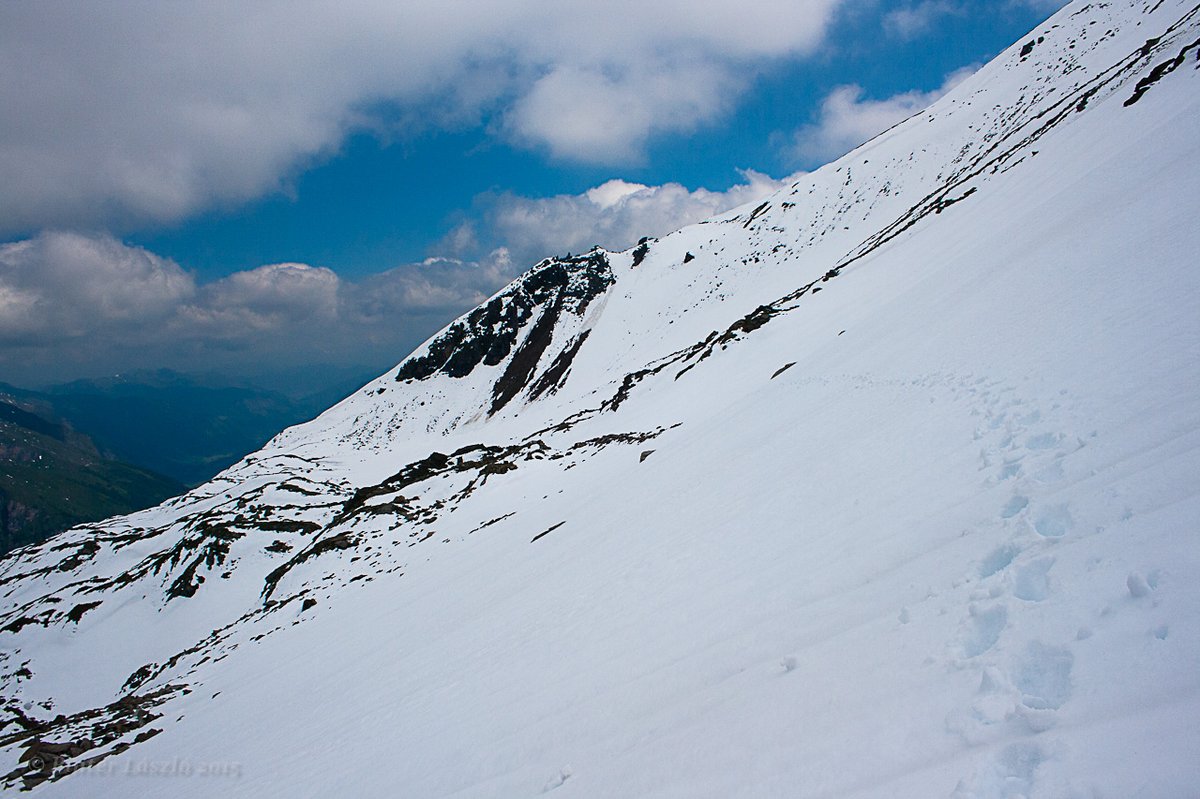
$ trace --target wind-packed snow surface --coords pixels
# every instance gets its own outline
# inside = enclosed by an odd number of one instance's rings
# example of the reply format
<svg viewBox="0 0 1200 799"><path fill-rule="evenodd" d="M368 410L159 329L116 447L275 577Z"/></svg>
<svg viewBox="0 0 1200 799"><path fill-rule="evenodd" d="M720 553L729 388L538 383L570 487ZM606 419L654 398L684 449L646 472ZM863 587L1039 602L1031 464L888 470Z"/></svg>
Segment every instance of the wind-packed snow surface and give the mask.
<svg viewBox="0 0 1200 799"><path fill-rule="evenodd" d="M931 108L765 201L635 248L545 261L360 392L184 497L152 510L70 532L0 561L3 784L53 797L207 796L616 797L1180 797L1200 794L1200 48L1200 11L1186 2L1119 2L1069 6Z"/></svg>

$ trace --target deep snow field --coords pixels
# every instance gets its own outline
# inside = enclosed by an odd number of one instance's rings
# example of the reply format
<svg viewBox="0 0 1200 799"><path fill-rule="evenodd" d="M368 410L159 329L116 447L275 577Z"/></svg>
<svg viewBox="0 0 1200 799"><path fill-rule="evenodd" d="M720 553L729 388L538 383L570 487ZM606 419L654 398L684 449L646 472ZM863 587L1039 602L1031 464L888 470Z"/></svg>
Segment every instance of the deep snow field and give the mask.
<svg viewBox="0 0 1200 799"><path fill-rule="evenodd" d="M932 107L766 201L652 241L638 264L632 251L545 262L495 299L497 314L532 303L517 324L486 319L463 334L458 353L512 336L511 350L453 377L438 355L426 375L398 381L396 369L179 501L64 535L0 561L0 663L7 723L0 731L7 785L50 797L208 796L601 797L1183 797L1200 795L1200 52L1200 12L1183 2L1115 2L1067 7ZM53 757L51 782L28 778L32 756ZM535 293L537 275L567 275L546 297ZM86 740L74 754L44 747Z"/></svg>

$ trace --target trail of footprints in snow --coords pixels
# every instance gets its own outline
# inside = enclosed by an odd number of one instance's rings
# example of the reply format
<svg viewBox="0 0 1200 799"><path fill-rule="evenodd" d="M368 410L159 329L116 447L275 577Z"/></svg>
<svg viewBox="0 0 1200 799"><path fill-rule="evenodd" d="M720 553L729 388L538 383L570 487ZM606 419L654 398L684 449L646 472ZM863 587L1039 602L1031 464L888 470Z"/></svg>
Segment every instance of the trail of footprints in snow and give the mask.
<svg viewBox="0 0 1200 799"><path fill-rule="evenodd" d="M1065 479L1064 460L1086 443L1056 428L1047 417L1055 417L1061 406L1053 402L1044 413L1039 403L1019 400L1012 389L995 390L994 386L980 389L982 422L974 437L981 442L980 465L987 486L1008 485L1013 490L998 512L998 523L1013 536L1009 541L982 555L976 576L981 586L972 594L959 639L951 644L952 664L978 671L978 691L968 707L952 712L946 720L946 730L972 746L1004 743L991 764L956 787L954 799L1029 793L1033 788L1040 765L1053 756L1053 747L1036 737L1055 726L1058 709L1071 697L1074 655L1067 643L1030 640L990 657L1013 617L1030 612L1030 607L1049 599L1053 590L1052 570L1057 559L1050 552L1058 541L1071 534L1074 524L1068 504L1036 499Z"/></svg>
<svg viewBox="0 0 1200 799"><path fill-rule="evenodd" d="M1008 499L997 508L995 522L1010 535L1008 541L983 552L968 582L975 584L958 635L948 643L950 669L972 669L978 676L977 688L967 705L947 715L945 730L971 747L994 747L995 755L967 779L958 782L951 799L982 799L1031 795L1039 781L1039 768L1062 754L1052 738L1041 734L1056 727L1058 712L1071 699L1076 656L1071 646L1092 636L1091 627L1081 627L1072 641L1025 640L1000 644L1006 630L1025 626L1011 623L1054 596L1055 547L1072 536L1077 526L1068 503L1052 499L1055 489L1068 480L1064 462L1088 443L1055 422L1071 415L1066 391L1049 404L1017 398L1016 390L982 378L936 375L912 381L912 385L949 387L955 400L973 402L982 421L975 433L985 488L1009 487ZM1148 574L1130 573L1125 588L1135 601L1157 590L1160 574L1154 571ZM785 656L777 663L783 674L797 670L798 657ZM907 607L900 610L898 624L909 625L912 615ZM1150 632L1164 640L1170 631L1163 624Z"/></svg>
<svg viewBox="0 0 1200 799"><path fill-rule="evenodd" d="M1073 695L1074 641L1024 640L997 646L1011 622L1053 596L1054 548L1074 533L1076 525L1068 503L1038 497L1054 493L1055 486L1066 481L1064 462L1087 442L1058 428L1053 422L1069 399L1065 391L1043 411L1039 404L1018 399L1013 389L994 390L995 386L980 389L982 421L974 437L981 442L980 465L987 486L1011 486L1011 493L998 512L997 523L1010 534L1010 540L983 554L973 577L977 582L958 639L950 644L952 668L971 668L979 674L978 689L968 706L947 715L946 730L970 746L991 745L999 748L991 762L956 786L953 799L1028 795L1036 785L1040 766L1059 755L1051 737L1038 737L1056 725L1059 710ZM1131 574L1127 590L1135 598L1154 588ZM1075 640L1084 640L1092 634L1090 628L1080 628Z"/></svg>
<svg viewBox="0 0 1200 799"><path fill-rule="evenodd" d="M1068 503L1038 499L1066 481L1065 459L1086 445L1085 440L1062 431L1054 421L1069 414L1062 404L1071 401L1065 391L1051 404L1017 398L1016 390L984 378L956 375L933 375L910 382L915 386L949 388L954 400L972 404L981 421L975 433L985 488L1010 487L1009 497L996 512L995 522L1008 532L1010 540L982 554L970 581L980 586L973 591L958 636L949 643L949 668L975 670L979 685L968 705L947 715L945 730L972 747L994 745L998 752L982 769L957 785L952 799L979 799L1028 795L1033 791L1041 764L1059 755L1053 743L1038 735L1055 727L1059 709L1072 697L1075 656L1069 643L1028 640L1015 646L998 646L1011 620L1053 596L1054 548L1074 531L1075 524ZM785 675L799 668L796 656L784 656L777 664ZM909 608L902 608L897 619L902 626L911 622ZM1136 597L1143 586L1130 583L1129 593Z"/></svg>

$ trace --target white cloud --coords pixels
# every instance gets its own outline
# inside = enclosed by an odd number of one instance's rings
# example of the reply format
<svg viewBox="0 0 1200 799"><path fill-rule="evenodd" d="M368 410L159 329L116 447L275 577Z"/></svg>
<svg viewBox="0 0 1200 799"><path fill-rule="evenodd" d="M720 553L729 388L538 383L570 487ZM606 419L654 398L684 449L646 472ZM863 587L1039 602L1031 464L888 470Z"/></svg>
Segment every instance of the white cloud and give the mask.
<svg viewBox="0 0 1200 799"><path fill-rule="evenodd" d="M578 160L616 163L636 160L645 141L657 133L688 131L725 113L743 84L737 75L722 64L698 62L677 64L655 63L655 58L634 68L617 71L591 66L564 65L539 78L513 108L509 118L509 129L518 139L532 143L544 142L554 156Z"/></svg>
<svg viewBox="0 0 1200 799"><path fill-rule="evenodd" d="M220 367L242 372L269 363L276 367L328 359L348 363L375 362L381 368L396 362L455 315L479 304L529 266L547 255L583 251L598 243L615 250L627 248L643 236L657 236L737 206L756 201L785 184L760 173L745 170L742 182L724 191L694 190L672 183L653 187L614 179L579 194L535 199L506 194L485 198L478 221L460 226L442 244L456 257L434 257L351 281L324 267L291 262L265 265L203 284L173 261L105 235L52 232L0 246L0 368L13 379L39 380L90 372L167 367L190 371Z"/></svg>
<svg viewBox="0 0 1200 799"><path fill-rule="evenodd" d="M923 0L921 2L897 8L889 12L883 17L882 24L886 32L891 36L902 39L911 39L928 32L939 19L946 16L963 14L967 11L962 5L952 0Z"/></svg>
<svg viewBox="0 0 1200 799"><path fill-rule="evenodd" d="M243 372L263 367L301 364L323 358L349 363L375 362L381 369L397 361L451 317L478 304L514 277L508 253L501 248L476 261L437 259L401 266L356 282L343 280L327 268L295 263L268 264L201 285L175 262L107 236L55 232L0 246L0 368L8 378L38 381L101 371L169 367L192 371L223 367Z"/></svg>
<svg viewBox="0 0 1200 799"><path fill-rule="evenodd" d="M926 108L972 74L976 67L968 67L951 73L939 88L928 92L914 91L904 92L882 100L872 100L864 97L863 89L856 85L838 86L828 94L822 102L817 123L801 127L793 136L790 149L792 158L798 163L812 165L828 162L842 155L899 122Z"/></svg>
<svg viewBox="0 0 1200 799"><path fill-rule="evenodd" d="M59 341L85 335L98 328L124 329L162 321L196 293L193 277L173 262L140 248L126 246L109 236L86 236L74 233L47 232L29 240L0 245L0 342L18 344L32 340Z"/></svg>
<svg viewBox="0 0 1200 799"><path fill-rule="evenodd" d="M385 322L399 311L435 314L467 309L478 305L517 276L508 252L505 248L498 248L476 262L449 258L431 258L419 263L396 268L371 276L347 291L344 300L346 312L365 322Z"/></svg>
<svg viewBox="0 0 1200 799"><path fill-rule="evenodd" d="M445 243L465 242L476 245L479 241L504 244L517 264L529 264L548 255L584 251L597 244L612 250L626 249L643 236L659 236L742 204L757 201L786 183L748 169L742 173L744 181L724 191L690 190L677 183L649 186L614 179L577 195L561 195L545 198L529 198L507 193L484 199L481 220L464 224L451 233Z"/></svg>
<svg viewBox="0 0 1200 799"><path fill-rule="evenodd" d="M292 327L301 321L315 327L337 320L341 281L332 270L295 263L280 263L235 273L203 287L197 302L180 308L179 333L224 338L237 338L252 333L271 332Z"/></svg>
<svg viewBox="0 0 1200 799"><path fill-rule="evenodd" d="M623 200L635 194L646 191L649 187L643 184L629 182L619 179L612 179L601 185L585 191L583 196L600 209L607 210L621 204Z"/></svg>
<svg viewBox="0 0 1200 799"><path fill-rule="evenodd" d="M894 39L911 40L931 32L941 21L948 17L980 16L999 13L1023 12L1028 10L1047 15L1063 7L1069 0L1005 0L1000 4L967 0L910 0L884 13L881 24L886 34Z"/></svg>
<svg viewBox="0 0 1200 799"><path fill-rule="evenodd" d="M509 0L471 5L388 0L178 4L116 1L90 4L3 3L0 9L0 234L47 227L122 226L177 220L218 203L236 203L280 189L310 159L335 151L350 130L400 119L400 126L474 124L490 116L500 134L564 158L604 163L636 158L649 136L692 129L726 112L755 69L769 60L810 53L820 42L838 0L765 0L748 6L720 0L615 0L565 3L548 0Z"/></svg>

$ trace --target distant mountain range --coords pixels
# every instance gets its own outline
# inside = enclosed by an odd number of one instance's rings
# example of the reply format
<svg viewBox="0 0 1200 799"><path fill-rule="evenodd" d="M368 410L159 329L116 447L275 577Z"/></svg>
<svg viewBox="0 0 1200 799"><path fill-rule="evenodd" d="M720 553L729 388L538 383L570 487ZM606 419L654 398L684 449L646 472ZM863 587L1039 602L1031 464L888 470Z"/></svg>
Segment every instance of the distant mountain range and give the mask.
<svg viewBox="0 0 1200 799"><path fill-rule="evenodd" d="M82 380L33 391L0 383L0 394L41 409L43 413L66 421L73 429L91 438L100 450L112 457L159 473L188 486L203 482L258 448L282 429L310 418L364 384L370 375L347 372L331 374L324 389L296 394L213 377L203 378L166 370L136 372L104 379Z"/></svg>
<svg viewBox="0 0 1200 799"><path fill-rule="evenodd" d="M24 544L34 543L75 525L145 508L186 491L185 486L171 478L105 456L91 439L60 419L40 414L31 406L0 394L0 555Z"/></svg>
<svg viewBox="0 0 1200 799"><path fill-rule="evenodd" d="M0 383L0 554L47 537L75 525L140 510L184 492L188 486L203 482L258 448L284 428L306 420L360 386L366 379L331 376L329 389L294 396L252 385L231 385L217 378L198 378L167 370L134 373L100 380L82 380L35 391Z"/></svg>

